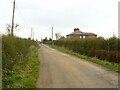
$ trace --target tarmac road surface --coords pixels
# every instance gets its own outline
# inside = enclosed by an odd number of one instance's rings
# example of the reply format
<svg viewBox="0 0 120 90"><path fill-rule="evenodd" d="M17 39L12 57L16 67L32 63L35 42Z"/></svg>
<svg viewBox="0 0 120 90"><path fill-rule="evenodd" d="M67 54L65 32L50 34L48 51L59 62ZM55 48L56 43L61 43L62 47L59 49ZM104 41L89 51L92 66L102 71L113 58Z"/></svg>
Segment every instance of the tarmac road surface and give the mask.
<svg viewBox="0 0 120 90"><path fill-rule="evenodd" d="M118 88L118 74L109 70L108 70L104 68L99 65L84 60L80 60L79 58L66 54L51 48L45 45L42 45L40 49L40 63L41 61L40 72L39 77L37 83L37 88Z"/></svg>

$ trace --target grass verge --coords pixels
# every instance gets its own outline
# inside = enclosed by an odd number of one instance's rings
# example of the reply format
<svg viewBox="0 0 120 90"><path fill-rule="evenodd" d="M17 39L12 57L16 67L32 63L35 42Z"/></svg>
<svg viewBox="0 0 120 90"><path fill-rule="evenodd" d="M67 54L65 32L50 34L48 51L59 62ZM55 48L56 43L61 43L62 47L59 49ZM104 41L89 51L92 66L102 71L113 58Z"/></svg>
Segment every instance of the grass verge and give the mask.
<svg viewBox="0 0 120 90"><path fill-rule="evenodd" d="M109 62L106 60L101 60L95 57L90 57L83 55L81 55L72 51L66 49L62 47L60 47L53 45L48 45L51 47L65 53L75 56L83 60L91 61L92 62L100 65L108 69L116 72L120 72L120 68L119 70L120 64L111 62Z"/></svg>
<svg viewBox="0 0 120 90"><path fill-rule="evenodd" d="M39 66L40 64L38 54L38 48L34 46L32 47L31 47L29 52L28 55L28 59L26 63L19 65L15 65L13 69L12 70L11 72L10 70L5 80L7 83L5 84L8 84L5 88L34 88L36 87L36 83L39 73ZM4 89L4 87L2 88Z"/></svg>

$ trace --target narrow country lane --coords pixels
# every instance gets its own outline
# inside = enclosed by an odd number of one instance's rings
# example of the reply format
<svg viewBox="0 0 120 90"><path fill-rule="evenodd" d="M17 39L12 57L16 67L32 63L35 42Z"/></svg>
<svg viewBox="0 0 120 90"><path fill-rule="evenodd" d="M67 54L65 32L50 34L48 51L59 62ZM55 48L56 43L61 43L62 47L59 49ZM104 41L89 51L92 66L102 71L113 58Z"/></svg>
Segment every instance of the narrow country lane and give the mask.
<svg viewBox="0 0 120 90"><path fill-rule="evenodd" d="M37 83L37 88L117 88L118 86L118 74L114 72L108 70L98 65L91 62L86 61L84 60L80 60L79 58L66 54L63 53L49 47L45 45L42 45L40 51L40 58L41 62L40 73Z"/></svg>

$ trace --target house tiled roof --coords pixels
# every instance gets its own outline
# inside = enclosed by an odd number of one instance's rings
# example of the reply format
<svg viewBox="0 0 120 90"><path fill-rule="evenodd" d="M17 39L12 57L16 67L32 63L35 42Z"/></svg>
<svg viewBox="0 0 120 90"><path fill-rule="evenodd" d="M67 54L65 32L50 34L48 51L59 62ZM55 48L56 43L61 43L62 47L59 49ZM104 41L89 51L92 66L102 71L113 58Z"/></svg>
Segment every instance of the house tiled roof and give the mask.
<svg viewBox="0 0 120 90"><path fill-rule="evenodd" d="M82 35L84 33L80 31L76 31L74 32L73 32L67 35Z"/></svg>
<svg viewBox="0 0 120 90"><path fill-rule="evenodd" d="M90 33L84 32L83 35L88 36L98 36L96 34L92 33Z"/></svg>
<svg viewBox="0 0 120 90"><path fill-rule="evenodd" d="M68 36L73 35L77 35L90 36L97 36L97 35L93 33L84 32L78 31L74 31L76 32L73 32L67 35Z"/></svg>

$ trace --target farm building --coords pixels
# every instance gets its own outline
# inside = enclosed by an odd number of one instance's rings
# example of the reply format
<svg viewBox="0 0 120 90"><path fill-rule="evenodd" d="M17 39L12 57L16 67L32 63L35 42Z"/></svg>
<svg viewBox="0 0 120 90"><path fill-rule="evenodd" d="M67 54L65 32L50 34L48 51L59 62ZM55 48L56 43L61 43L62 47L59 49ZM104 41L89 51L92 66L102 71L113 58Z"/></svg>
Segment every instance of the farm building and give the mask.
<svg viewBox="0 0 120 90"><path fill-rule="evenodd" d="M77 39L90 38L97 38L97 35L93 33L83 32L78 29L80 28L76 28L73 30L75 31L65 36L68 38L73 39Z"/></svg>

